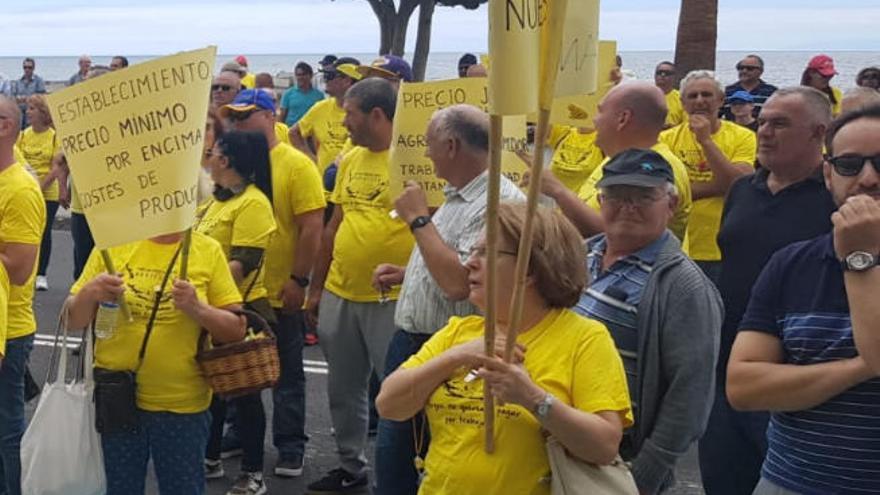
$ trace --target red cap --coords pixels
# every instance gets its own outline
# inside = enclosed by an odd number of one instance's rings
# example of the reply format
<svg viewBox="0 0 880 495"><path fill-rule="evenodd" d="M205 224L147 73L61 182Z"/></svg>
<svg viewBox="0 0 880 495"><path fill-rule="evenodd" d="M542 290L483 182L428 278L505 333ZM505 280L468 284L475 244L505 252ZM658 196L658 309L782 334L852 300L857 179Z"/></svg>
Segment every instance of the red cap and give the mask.
<svg viewBox="0 0 880 495"><path fill-rule="evenodd" d="M833 59L826 55L815 55L809 62L807 68L815 70L825 77L830 77L839 73L835 69Z"/></svg>
<svg viewBox="0 0 880 495"><path fill-rule="evenodd" d="M238 55L235 59L236 62L243 66L247 66L248 64L247 58L243 55Z"/></svg>

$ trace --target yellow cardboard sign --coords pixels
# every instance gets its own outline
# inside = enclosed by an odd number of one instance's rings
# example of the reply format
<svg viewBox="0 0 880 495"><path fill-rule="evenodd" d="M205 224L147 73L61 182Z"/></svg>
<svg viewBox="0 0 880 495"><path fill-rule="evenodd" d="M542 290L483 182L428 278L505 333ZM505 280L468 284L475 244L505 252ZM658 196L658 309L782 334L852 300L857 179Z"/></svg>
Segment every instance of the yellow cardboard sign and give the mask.
<svg viewBox="0 0 880 495"><path fill-rule="evenodd" d="M595 93L564 96L555 98L551 109L550 122L555 124L589 128L593 126L593 120L599 103L615 84L610 79L611 72L616 66L617 45L615 41L604 41L599 42L599 54L597 66L598 78L601 82L597 86ZM534 114L529 116L529 121L535 121L538 117Z"/></svg>
<svg viewBox="0 0 880 495"><path fill-rule="evenodd" d="M597 92L598 57L599 43L599 0L568 0L565 15L562 38L562 44L555 90L555 97L589 94Z"/></svg>
<svg viewBox="0 0 880 495"><path fill-rule="evenodd" d="M440 206L445 200L443 192L446 182L435 175L432 161L425 156L427 147L425 137L428 123L436 110L458 104L470 104L486 111L488 104L487 78L462 78L450 80L415 83L401 83L393 125L392 142L390 149L390 193L395 199L402 191L406 181L416 181L427 194L429 206ZM526 116L512 116L503 118L503 138L502 171L511 180L518 184L528 166L516 156L516 151L526 150Z"/></svg>
<svg viewBox="0 0 880 495"><path fill-rule="evenodd" d="M489 20L489 51L492 61L492 66L489 72L489 110L492 115L523 115L537 110L538 103L539 71L540 24L545 13L543 5L547 0L489 0L488 14Z"/></svg>
<svg viewBox="0 0 880 495"><path fill-rule="evenodd" d="M203 152L203 143L216 46L160 58L88 80L48 96L49 108L84 211L92 231L97 249L102 249L163 234L183 231L191 226L195 211L200 158Z"/></svg>

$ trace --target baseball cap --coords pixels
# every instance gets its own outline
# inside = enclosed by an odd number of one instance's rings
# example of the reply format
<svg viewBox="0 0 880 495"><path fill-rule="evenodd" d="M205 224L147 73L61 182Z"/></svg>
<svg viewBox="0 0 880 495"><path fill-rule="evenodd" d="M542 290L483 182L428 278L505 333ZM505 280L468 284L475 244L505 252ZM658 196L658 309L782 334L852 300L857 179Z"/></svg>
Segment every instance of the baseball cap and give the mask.
<svg viewBox="0 0 880 495"><path fill-rule="evenodd" d="M231 104L225 105L219 109L220 117L225 117L231 112L246 112L256 110L268 110L275 113L275 104L270 94L262 89L245 89L238 93Z"/></svg>
<svg viewBox="0 0 880 495"><path fill-rule="evenodd" d="M385 79L400 80L407 82L413 81L413 74L410 64L400 57L388 54L374 60L370 66L359 66L358 71L364 77L380 77Z"/></svg>
<svg viewBox="0 0 880 495"><path fill-rule="evenodd" d="M633 148L621 152L614 156L603 168L603 177L595 186L599 188L618 185L625 185L641 187L658 187L667 183L674 183L674 175L668 162L660 155L652 150L638 149Z"/></svg>
<svg viewBox="0 0 880 495"><path fill-rule="evenodd" d="M752 95L748 92L743 90L739 90L730 95L727 99L728 104L741 103L753 103L754 99Z"/></svg>
<svg viewBox="0 0 880 495"><path fill-rule="evenodd" d="M319 66L331 65L332 64L339 58L335 55L329 54L323 57L318 63Z"/></svg>
<svg viewBox="0 0 880 495"><path fill-rule="evenodd" d="M221 71L228 71L235 72L243 75L246 71L238 62L234 61L230 61L223 64Z"/></svg>
<svg viewBox="0 0 880 495"><path fill-rule="evenodd" d="M356 81L362 80L363 76L358 70L358 66L360 66L360 61L352 57L340 57L332 64L332 68L319 71L325 74L333 74L334 76L337 74L342 74Z"/></svg>
<svg viewBox="0 0 880 495"><path fill-rule="evenodd" d="M242 66L248 66L248 62L246 57L243 55L239 55L234 59L235 61L236 62Z"/></svg>
<svg viewBox="0 0 880 495"><path fill-rule="evenodd" d="M822 54L813 57L809 62L807 68L815 70L825 77L830 77L839 73L835 70L833 59L829 56Z"/></svg>

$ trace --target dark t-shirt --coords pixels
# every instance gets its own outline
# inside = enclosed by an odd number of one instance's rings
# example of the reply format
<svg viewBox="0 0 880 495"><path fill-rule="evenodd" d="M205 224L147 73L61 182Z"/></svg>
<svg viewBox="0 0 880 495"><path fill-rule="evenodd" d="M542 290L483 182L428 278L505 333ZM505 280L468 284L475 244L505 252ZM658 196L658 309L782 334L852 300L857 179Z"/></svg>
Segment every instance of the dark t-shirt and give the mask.
<svg viewBox="0 0 880 495"><path fill-rule="evenodd" d="M763 105L766 101L778 88L775 86L768 84L761 80L758 86L748 92L752 95L754 108L753 115L757 118ZM733 121L734 118L730 110L730 106L726 100L734 93L738 91L746 91L739 82L726 86L725 91L725 103L720 112L723 118Z"/></svg>
<svg viewBox="0 0 880 495"><path fill-rule="evenodd" d="M789 186L772 195L767 186L768 170L760 169L756 173L738 180L732 186L724 206L719 234L717 238L722 257L722 266L719 287L725 307L725 318L722 328L718 370L722 377L725 372L730 351L741 318L746 309L752 287L765 264L777 250L794 242L812 238L831 231L830 217L836 208L819 172L804 181Z"/></svg>

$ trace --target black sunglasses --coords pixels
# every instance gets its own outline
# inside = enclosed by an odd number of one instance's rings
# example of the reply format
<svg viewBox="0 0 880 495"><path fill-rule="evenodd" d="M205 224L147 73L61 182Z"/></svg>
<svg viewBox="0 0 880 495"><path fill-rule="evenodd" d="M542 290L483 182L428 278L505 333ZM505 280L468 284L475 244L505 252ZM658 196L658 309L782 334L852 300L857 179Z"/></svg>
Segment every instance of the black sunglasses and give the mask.
<svg viewBox="0 0 880 495"><path fill-rule="evenodd" d="M228 112L227 119L231 121L243 121L248 119L248 118L259 110L248 110L250 111L238 112Z"/></svg>
<svg viewBox="0 0 880 495"><path fill-rule="evenodd" d="M871 162L876 172L880 175L880 155L871 156L853 155L844 155L830 158L827 160L832 166L835 172L839 175L847 177L851 177L859 175L867 162Z"/></svg>
<svg viewBox="0 0 880 495"><path fill-rule="evenodd" d="M331 81L340 75L338 74L340 73L333 71L335 72L326 72L326 71L322 73L323 75L324 82Z"/></svg>
<svg viewBox="0 0 880 495"><path fill-rule="evenodd" d="M212 84L214 85L211 85L211 90L214 91L219 91L217 90L224 91L230 91L233 87L229 85L216 84Z"/></svg>
<svg viewBox="0 0 880 495"><path fill-rule="evenodd" d="M27 70L33 70L34 68L35 67L30 65L26 65L22 67L24 68L22 69Z"/></svg>
<svg viewBox="0 0 880 495"><path fill-rule="evenodd" d="M656 76L667 77L673 76L675 74L674 71L662 70L658 70L654 72Z"/></svg>
<svg viewBox="0 0 880 495"><path fill-rule="evenodd" d="M761 66L748 65L738 64L736 67L737 71L754 71L761 70Z"/></svg>

